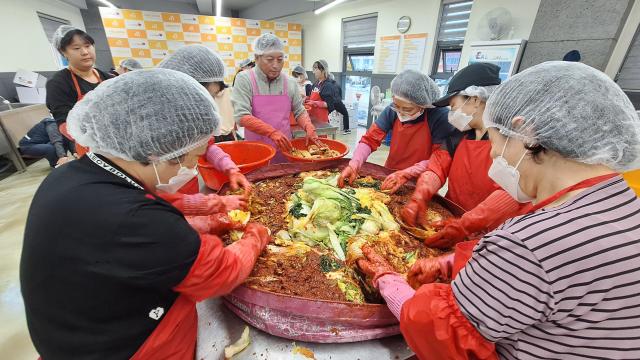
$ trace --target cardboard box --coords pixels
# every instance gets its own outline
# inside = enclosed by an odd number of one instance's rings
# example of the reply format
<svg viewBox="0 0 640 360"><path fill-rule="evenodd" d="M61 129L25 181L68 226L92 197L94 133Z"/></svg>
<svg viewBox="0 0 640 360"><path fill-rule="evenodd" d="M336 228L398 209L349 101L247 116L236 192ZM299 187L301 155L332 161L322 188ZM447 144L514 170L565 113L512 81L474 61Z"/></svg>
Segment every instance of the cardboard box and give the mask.
<svg viewBox="0 0 640 360"><path fill-rule="evenodd" d="M20 103L43 104L46 102L46 92L45 85L47 80L46 77L34 72L22 69L18 69L14 77L13 83L17 85L16 89Z"/></svg>

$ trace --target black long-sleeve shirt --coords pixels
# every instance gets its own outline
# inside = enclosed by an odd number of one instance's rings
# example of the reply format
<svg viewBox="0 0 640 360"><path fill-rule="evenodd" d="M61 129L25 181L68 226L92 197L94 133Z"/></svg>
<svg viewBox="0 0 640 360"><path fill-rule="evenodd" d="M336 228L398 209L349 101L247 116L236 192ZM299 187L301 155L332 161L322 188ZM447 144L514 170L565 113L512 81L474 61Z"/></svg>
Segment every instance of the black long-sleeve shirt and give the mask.
<svg viewBox="0 0 640 360"><path fill-rule="evenodd" d="M68 114L78 100L78 94L76 90L72 79L70 70L66 68L55 73L46 83L46 104L58 125L65 122ZM99 84L90 83L79 76L76 76L82 94L85 94L96 88ZM96 69L102 81L112 78L110 75L98 69Z"/></svg>

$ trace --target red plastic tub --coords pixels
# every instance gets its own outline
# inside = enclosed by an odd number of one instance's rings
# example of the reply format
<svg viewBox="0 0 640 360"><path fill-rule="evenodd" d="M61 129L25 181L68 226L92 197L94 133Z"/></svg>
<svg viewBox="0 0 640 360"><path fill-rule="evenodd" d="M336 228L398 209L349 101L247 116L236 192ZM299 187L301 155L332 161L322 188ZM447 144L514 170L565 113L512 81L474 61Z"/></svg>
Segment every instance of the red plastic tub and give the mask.
<svg viewBox="0 0 640 360"><path fill-rule="evenodd" d="M276 152L274 148L262 143L250 141L233 141L229 142L217 143L215 145L219 147L230 156L232 160L238 167L243 174L259 168L269 164L270 160L275 156ZM207 187L217 191L230 179L225 174L213 168L213 165L208 163L205 156L201 156L198 161L198 169Z"/></svg>
<svg viewBox="0 0 640 360"><path fill-rule="evenodd" d="M309 159L297 157L289 153L282 153L290 162L306 162L304 163L313 162L311 163L334 161L342 158L347 155L349 151L349 146L339 141L324 138L320 140L323 144L327 145L330 149L338 151L340 155L335 157L319 159ZM307 150L306 138L297 138L290 141L294 148L301 150Z"/></svg>

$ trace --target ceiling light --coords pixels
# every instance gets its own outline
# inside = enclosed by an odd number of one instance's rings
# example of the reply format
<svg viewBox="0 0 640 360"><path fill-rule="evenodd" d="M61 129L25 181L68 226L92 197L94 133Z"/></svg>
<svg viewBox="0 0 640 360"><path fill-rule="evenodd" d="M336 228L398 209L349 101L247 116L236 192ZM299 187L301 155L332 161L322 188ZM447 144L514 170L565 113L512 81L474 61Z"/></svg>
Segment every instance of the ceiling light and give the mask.
<svg viewBox="0 0 640 360"><path fill-rule="evenodd" d="M325 5L318 9L313 12L317 15L318 15L327 10L346 1L347 0L334 0L334 1L330 3Z"/></svg>
<svg viewBox="0 0 640 360"><path fill-rule="evenodd" d="M222 15L222 0L216 0L216 16L221 17Z"/></svg>
<svg viewBox="0 0 640 360"><path fill-rule="evenodd" d="M114 4L107 0L98 0L99 2L108 7L111 8L117 9L118 7L114 5Z"/></svg>

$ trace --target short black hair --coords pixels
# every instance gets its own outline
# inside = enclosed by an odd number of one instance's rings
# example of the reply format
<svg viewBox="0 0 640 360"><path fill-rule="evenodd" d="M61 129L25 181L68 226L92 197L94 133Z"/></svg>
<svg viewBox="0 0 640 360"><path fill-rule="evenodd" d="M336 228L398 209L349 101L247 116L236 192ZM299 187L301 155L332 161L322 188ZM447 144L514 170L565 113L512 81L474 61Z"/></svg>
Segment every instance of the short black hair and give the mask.
<svg viewBox="0 0 640 360"><path fill-rule="evenodd" d="M215 81L213 82L200 82L200 84L206 88L208 88L208 85L212 83L217 83L221 89L221 90L226 88L229 86L223 81Z"/></svg>
<svg viewBox="0 0 640 360"><path fill-rule="evenodd" d="M62 52L72 43L73 39L77 34L81 39L93 45L96 44L94 40L90 35L83 31L79 29L74 29L67 32L63 37L60 42L60 46L58 50Z"/></svg>

